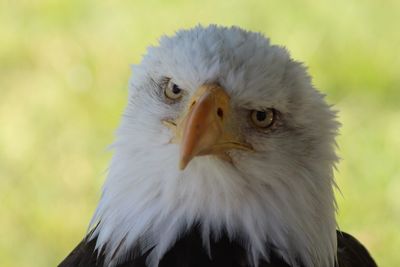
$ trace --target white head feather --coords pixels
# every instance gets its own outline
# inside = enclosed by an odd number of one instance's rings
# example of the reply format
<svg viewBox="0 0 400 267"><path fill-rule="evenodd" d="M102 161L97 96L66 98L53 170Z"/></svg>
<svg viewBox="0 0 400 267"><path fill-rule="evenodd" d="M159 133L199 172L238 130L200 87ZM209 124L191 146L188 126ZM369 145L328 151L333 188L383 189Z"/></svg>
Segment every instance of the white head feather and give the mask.
<svg viewBox="0 0 400 267"><path fill-rule="evenodd" d="M154 247L148 259L149 266L156 266L162 257L178 238L194 225L199 225L205 249L209 248L209 239L217 239L224 232L231 238L241 241L248 252L249 260L255 264L261 258L268 259L269 252L273 247L290 264L297 267L300 260L306 267L323 266L334 266L336 254L336 232L333 169L336 159L334 139L339 125L335 120L335 114L325 102L322 95L314 89L304 67L299 63L292 60L284 48L272 45L261 34L250 32L234 27L228 28L215 26L203 27L199 26L193 29L180 31L173 37L162 37L158 47L150 47L141 64L133 68L128 104L113 146L114 154L101 199L91 224L92 228L97 225L92 235L97 237L97 248L105 250L107 263L112 266L124 259L131 248L139 243L141 254ZM256 152L230 151L233 163L229 163L214 156L195 157L183 172L179 170L179 144L169 144L172 134L162 123L161 119L177 117L185 105L185 98L180 105L165 103L159 83L168 76L190 95L202 84L218 81L230 95L235 116L248 143L252 144ZM265 133L255 130L249 121L248 110L273 107L282 114L279 127L276 131Z"/></svg>

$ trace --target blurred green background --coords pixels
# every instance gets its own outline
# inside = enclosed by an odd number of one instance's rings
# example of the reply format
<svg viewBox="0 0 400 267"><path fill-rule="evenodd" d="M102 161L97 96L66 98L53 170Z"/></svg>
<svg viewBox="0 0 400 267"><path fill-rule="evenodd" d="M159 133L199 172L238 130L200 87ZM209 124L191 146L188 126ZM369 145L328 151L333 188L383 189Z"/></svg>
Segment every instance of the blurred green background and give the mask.
<svg viewBox="0 0 400 267"><path fill-rule="evenodd" d="M400 1L392 0L375 1L349 0L327 1L237 1L182 1L84 1L80 0L58 1L14 1L0 0L0 266L23 267L55 266L83 237L99 196L107 165L111 155L105 148L113 141L113 134L125 105L131 63L138 63L147 45L156 44L160 34L171 34L177 29L202 24L236 25L268 35L273 43L285 45L296 59L306 63L317 87L327 94L329 102L336 105L343 125L338 141L341 160L336 176L341 192L337 194L339 206L338 219L341 228L355 235L365 244L381 266L393 267L400 266L400 186L400 51Z"/></svg>

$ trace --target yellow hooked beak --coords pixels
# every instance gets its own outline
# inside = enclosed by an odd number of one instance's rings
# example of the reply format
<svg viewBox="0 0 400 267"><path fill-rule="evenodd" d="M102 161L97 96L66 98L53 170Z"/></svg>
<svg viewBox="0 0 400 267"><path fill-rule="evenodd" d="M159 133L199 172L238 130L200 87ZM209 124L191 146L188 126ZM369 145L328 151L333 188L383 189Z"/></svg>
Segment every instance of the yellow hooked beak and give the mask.
<svg viewBox="0 0 400 267"><path fill-rule="evenodd" d="M235 132L235 122L231 119L230 97L221 86L214 84L202 85L193 95L186 110L185 114L182 118L178 119L177 123L167 122L169 126L176 126L174 140L180 143L180 160L179 167L182 171L195 156L208 155L217 155L225 159L230 160L229 156L225 152L230 149L237 149L252 150L252 147L241 140Z"/></svg>

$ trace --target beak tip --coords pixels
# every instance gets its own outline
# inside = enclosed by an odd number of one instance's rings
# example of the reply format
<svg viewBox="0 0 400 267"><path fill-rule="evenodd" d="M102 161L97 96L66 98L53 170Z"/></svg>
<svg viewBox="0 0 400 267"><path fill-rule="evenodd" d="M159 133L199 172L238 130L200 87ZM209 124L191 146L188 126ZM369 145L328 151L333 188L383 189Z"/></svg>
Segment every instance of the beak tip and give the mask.
<svg viewBox="0 0 400 267"><path fill-rule="evenodd" d="M182 172L184 170L192 159L194 157L183 156L180 160L179 164L179 168Z"/></svg>
<svg viewBox="0 0 400 267"><path fill-rule="evenodd" d="M182 171L185 169L188 163L188 161L182 159L179 164L179 169Z"/></svg>

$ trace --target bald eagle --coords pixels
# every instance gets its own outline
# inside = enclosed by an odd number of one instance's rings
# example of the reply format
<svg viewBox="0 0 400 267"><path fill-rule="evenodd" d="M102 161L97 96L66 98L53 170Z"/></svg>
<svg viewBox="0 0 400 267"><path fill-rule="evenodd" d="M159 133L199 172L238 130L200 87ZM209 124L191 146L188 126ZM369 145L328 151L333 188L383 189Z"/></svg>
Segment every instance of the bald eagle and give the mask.
<svg viewBox="0 0 400 267"><path fill-rule="evenodd" d="M304 66L292 59L286 49L271 44L263 35L233 27L228 28L213 25L178 31L173 37L162 37L158 47L150 47L139 65L133 67L128 103L113 145L114 153L100 200L85 238L59 266L63 267L120 266L148 267L183 266L262 266L323 267L376 266L368 251L353 237L336 229L333 167L338 160L335 150L335 138L339 126L335 113L313 86Z"/></svg>

